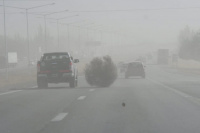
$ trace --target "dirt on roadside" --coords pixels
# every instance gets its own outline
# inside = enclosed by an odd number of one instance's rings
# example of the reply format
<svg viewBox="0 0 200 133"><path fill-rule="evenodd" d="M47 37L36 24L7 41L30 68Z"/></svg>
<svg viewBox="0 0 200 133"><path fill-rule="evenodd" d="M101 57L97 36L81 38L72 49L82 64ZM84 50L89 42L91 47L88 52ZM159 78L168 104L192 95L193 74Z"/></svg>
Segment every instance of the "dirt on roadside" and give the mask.
<svg viewBox="0 0 200 133"><path fill-rule="evenodd" d="M13 70L9 70L7 74L5 73L7 72L2 72L0 78L0 89L1 91L7 89L9 89L17 87L23 87L29 84L30 83L36 83L36 69L34 68L24 68L26 69L18 70L19 69Z"/></svg>

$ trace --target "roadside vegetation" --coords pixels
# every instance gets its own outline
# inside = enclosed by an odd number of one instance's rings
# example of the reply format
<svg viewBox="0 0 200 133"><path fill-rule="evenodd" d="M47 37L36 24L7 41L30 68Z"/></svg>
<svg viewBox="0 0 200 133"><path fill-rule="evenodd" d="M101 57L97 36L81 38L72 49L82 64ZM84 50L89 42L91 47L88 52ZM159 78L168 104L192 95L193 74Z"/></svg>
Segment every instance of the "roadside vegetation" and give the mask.
<svg viewBox="0 0 200 133"><path fill-rule="evenodd" d="M179 39L180 44L179 51L179 57L186 60L193 60L200 61L200 51L199 53L200 49L200 30L196 31L190 29L189 26L186 26L185 29L184 29L180 32Z"/></svg>

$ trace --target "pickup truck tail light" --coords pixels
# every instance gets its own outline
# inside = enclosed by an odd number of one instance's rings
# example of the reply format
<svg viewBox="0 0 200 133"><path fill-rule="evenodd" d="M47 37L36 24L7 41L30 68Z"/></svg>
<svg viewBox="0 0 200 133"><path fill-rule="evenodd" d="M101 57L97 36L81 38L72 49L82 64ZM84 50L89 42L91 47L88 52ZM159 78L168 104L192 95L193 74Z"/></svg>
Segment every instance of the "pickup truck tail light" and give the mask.
<svg viewBox="0 0 200 133"><path fill-rule="evenodd" d="M70 62L69 65L72 66L72 62Z"/></svg>
<svg viewBox="0 0 200 133"><path fill-rule="evenodd" d="M47 70L44 71L41 71L41 67L40 64L37 64L37 72L42 74L46 74L51 72Z"/></svg>
<svg viewBox="0 0 200 133"><path fill-rule="evenodd" d="M73 65L71 61L69 64L69 70L72 70L72 65Z"/></svg>

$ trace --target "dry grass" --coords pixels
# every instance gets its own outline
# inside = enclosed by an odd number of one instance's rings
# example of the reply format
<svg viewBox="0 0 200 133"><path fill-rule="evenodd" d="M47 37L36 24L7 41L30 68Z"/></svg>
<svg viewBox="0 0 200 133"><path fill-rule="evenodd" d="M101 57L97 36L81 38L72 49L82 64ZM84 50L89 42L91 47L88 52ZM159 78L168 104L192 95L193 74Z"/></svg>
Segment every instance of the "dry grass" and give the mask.
<svg viewBox="0 0 200 133"><path fill-rule="evenodd" d="M0 74L0 88L4 88L6 87L18 85L23 84L30 82L36 82L36 67L31 67L33 68L24 68L19 70L15 70L11 69L8 73L8 79L6 79L6 74L5 72L1 73ZM84 61L83 61L77 64L77 66L79 71L79 75L84 75L85 66L86 62Z"/></svg>
<svg viewBox="0 0 200 133"><path fill-rule="evenodd" d="M23 71L24 70L9 71L8 73L8 77L6 80L6 75L4 72L1 76L0 79L0 88L11 86L12 86L25 83L33 81L36 81L36 70L35 70L32 68L28 69L30 70L26 69Z"/></svg>

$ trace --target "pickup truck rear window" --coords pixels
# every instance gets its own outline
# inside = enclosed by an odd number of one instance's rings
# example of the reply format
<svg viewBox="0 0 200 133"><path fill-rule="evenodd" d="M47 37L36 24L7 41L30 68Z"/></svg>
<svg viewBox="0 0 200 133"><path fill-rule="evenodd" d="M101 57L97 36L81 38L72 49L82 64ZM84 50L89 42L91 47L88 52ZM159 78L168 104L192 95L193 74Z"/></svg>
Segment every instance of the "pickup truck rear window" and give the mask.
<svg viewBox="0 0 200 133"><path fill-rule="evenodd" d="M132 67L130 68L135 67L139 67L139 68L144 66L140 63L136 62L132 63L131 62L128 66L129 68Z"/></svg>
<svg viewBox="0 0 200 133"><path fill-rule="evenodd" d="M43 60L48 60L61 59L69 59L69 55L67 54L47 54L49 55L44 55L42 59Z"/></svg>

